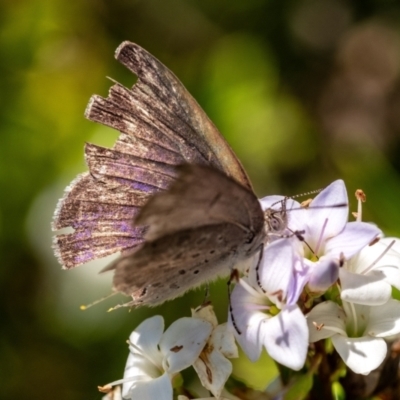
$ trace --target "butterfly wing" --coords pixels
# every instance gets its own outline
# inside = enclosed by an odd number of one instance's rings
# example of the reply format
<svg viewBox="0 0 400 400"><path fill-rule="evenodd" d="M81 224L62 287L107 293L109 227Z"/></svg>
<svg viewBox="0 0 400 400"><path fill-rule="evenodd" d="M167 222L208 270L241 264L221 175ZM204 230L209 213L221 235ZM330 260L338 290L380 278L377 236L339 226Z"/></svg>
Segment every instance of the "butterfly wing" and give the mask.
<svg viewBox="0 0 400 400"><path fill-rule="evenodd" d="M140 249L120 258L106 269L115 269L114 286L116 290L132 296L133 300L129 305L154 305L179 296L191 288L213 279L217 276L229 273L229 267L233 267L236 262L247 258L257 251L264 239L264 215L258 200L253 193L218 171L210 167L194 165L186 165L179 168L180 175L167 191L155 195L142 209L136 219L136 223L150 225L145 235L146 241Z"/></svg>
<svg viewBox="0 0 400 400"><path fill-rule="evenodd" d="M251 189L251 184L242 166L225 140L197 103L171 71L141 47L129 42L123 42L116 51L116 58L139 78L131 90L117 83L111 87L107 99L96 95L91 98L85 114L88 119L111 127L121 132L113 148L109 149L90 144L85 146L85 156L90 172L80 175L70 184L56 209L53 220L53 229L73 228L73 233L58 234L55 239L55 251L61 264L66 268L71 268L95 259L120 251L125 252L130 251L143 242L143 228L133 227L131 222L141 208L152 195L168 188L177 176L174 166L184 163L192 163L208 165L218 169L234 179L246 188Z"/></svg>

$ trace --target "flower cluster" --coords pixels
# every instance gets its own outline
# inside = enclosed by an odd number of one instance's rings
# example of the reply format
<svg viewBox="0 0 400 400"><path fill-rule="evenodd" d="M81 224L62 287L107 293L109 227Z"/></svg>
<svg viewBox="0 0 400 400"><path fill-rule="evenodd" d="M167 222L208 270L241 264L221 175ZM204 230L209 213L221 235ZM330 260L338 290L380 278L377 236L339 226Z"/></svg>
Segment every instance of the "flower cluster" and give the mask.
<svg viewBox="0 0 400 400"><path fill-rule="evenodd" d="M400 290L400 239L384 238L380 228L361 220L362 192L358 192L359 208L354 222L348 222L349 207L345 184L340 180L333 183L305 205L280 196L267 197L260 201L267 217L272 211L282 213L281 219L287 223L285 231L278 234L267 233L267 240L261 254L256 254L250 262L251 266L237 282L231 294L227 324L218 325L211 306L204 306L192 311L192 318L180 318L165 331L162 316L156 316L144 321L131 335L129 341L129 355L123 379L100 388L105 391L115 385L122 384L122 397L128 399L158 399L172 400L174 378L185 368L193 365L203 386L220 400L223 388L232 371L232 366L228 358L238 357L235 339L251 361L256 361L264 348L275 361L292 370L301 370L306 362L310 343L329 338L337 352L349 369L358 374L368 374L382 363L387 353L386 340L400 334L400 302L392 297L392 287ZM182 394L179 399L187 399Z"/></svg>
<svg viewBox="0 0 400 400"><path fill-rule="evenodd" d="M261 263L256 267L258 279L241 278L232 295L232 315L230 320L235 322L237 340L251 360L258 359L263 345L271 357L281 364L295 370L302 368L306 358L308 344L329 337L338 353L349 368L358 374L367 374L380 365L386 355L387 349L384 338L400 333L400 302L391 298L392 286L400 288L400 243L398 239L382 238L382 233L375 225L361 221L361 206L362 196L359 196L359 210L356 221L348 222L347 194L343 181L338 180L318 194L305 208L293 200L287 201L286 208L288 224L286 233L280 238L272 238L272 243L265 247ZM264 210L269 209L277 201L275 197L261 199ZM332 286L337 292L336 298L325 300L332 292Z"/></svg>
<svg viewBox="0 0 400 400"><path fill-rule="evenodd" d="M220 398L222 390L232 371L232 365L227 358L233 358L238 356L238 352L233 335L224 323L219 326L211 305L204 305L192 311L192 317L186 317L178 319L164 332L164 321L162 317L157 315L142 322L131 334L128 342L130 351L126 365L123 379L108 384L98 389L106 393L111 391L113 386L122 384L122 397L127 399L158 400L173 400L173 381L181 371L191 366L195 369L203 386L211 392L215 397Z"/></svg>

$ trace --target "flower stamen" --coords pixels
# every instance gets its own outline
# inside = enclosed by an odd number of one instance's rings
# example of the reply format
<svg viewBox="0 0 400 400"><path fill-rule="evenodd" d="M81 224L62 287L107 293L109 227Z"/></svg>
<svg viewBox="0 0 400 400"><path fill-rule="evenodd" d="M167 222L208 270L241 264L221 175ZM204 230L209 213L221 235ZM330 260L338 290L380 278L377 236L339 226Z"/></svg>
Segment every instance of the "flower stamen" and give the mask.
<svg viewBox="0 0 400 400"><path fill-rule="evenodd" d="M253 296L258 297L264 298L265 297L261 294L255 289L250 285L249 286L248 282L243 279L239 279L239 283L249 294Z"/></svg>
<svg viewBox="0 0 400 400"><path fill-rule="evenodd" d="M386 248L378 257L376 260L363 270L359 273L361 274L365 274L371 270L393 246L395 244L395 240L392 240L392 241Z"/></svg>
<svg viewBox="0 0 400 400"><path fill-rule="evenodd" d="M323 239L324 232L326 228L328 220L328 218L326 218L322 227L318 241L314 252L315 256L318 253Z"/></svg>
<svg viewBox="0 0 400 400"><path fill-rule="evenodd" d="M345 331L335 326L325 325L324 323L318 324L317 322L313 321L312 324L314 325L315 329L319 331L322 329L337 333L338 334L342 335L347 336Z"/></svg>

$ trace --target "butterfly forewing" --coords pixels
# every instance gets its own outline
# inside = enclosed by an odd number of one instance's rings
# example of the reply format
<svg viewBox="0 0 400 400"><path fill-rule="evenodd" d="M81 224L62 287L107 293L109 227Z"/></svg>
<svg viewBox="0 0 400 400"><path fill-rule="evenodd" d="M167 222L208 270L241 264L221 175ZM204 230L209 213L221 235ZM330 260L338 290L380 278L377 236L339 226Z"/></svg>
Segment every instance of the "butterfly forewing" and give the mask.
<svg viewBox="0 0 400 400"><path fill-rule="evenodd" d="M111 87L108 97L92 96L86 111L87 118L119 130L121 133L112 150L93 145L86 145L85 153L90 173L81 175L68 187L56 210L53 221L53 230L72 227L75 232L56 236L55 241L55 251L60 261L67 269L119 251L130 251L143 242L143 228L132 227L132 222L138 211L153 194L165 189L173 182L176 173L173 167L186 162L213 166L249 189L251 185L240 163L224 139L196 102L179 81L166 67L139 46L125 41L117 50L116 58L138 76L137 82L131 90L117 83Z"/></svg>
<svg viewBox="0 0 400 400"><path fill-rule="evenodd" d="M63 267L69 268L86 263L94 259L107 256L120 250L131 249L143 241L143 227L132 227L132 220L139 210L140 206L144 205L147 199L140 193L131 191L128 187L101 182L97 182L90 174L81 174L67 189L64 198L60 200L56 210L53 225L54 230L72 226L74 233L62 234L55 237L55 253Z"/></svg>

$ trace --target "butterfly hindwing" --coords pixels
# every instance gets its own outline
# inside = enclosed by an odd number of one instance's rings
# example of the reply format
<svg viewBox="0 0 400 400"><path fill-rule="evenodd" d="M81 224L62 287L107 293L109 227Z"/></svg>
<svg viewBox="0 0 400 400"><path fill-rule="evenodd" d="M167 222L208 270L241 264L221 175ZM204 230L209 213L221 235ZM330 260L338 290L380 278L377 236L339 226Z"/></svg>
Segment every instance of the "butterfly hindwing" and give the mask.
<svg viewBox="0 0 400 400"><path fill-rule="evenodd" d="M180 173L179 177L168 190L160 193L150 199L135 218L135 225L149 225L145 235L146 240L154 240L158 238L177 231L200 226L227 223L240 227L244 233L258 232L263 227L263 217L260 205L254 193L248 190L217 170L206 166L192 165L187 164L176 168Z"/></svg>
<svg viewBox="0 0 400 400"><path fill-rule="evenodd" d="M114 282L115 289L133 297L133 304L142 304L153 305L178 296L192 287L197 286L220 275L226 275L236 262L246 259L257 251L264 238L264 215L256 196L251 192L220 172L210 167L191 165L185 165L179 168L179 176L169 189L154 196L142 209L136 219L136 223L149 226L145 236L146 241L140 249L119 259L107 269L115 269Z"/></svg>
<svg viewBox="0 0 400 400"><path fill-rule="evenodd" d="M228 274L237 257L237 252L243 244L242 240L243 232L240 228L230 224L220 224L181 231L160 238L154 241L146 242L141 249L131 255L119 258L115 263L114 289L132 297L133 301L129 305L155 305L177 297L181 295L191 288L197 287L203 283Z"/></svg>

